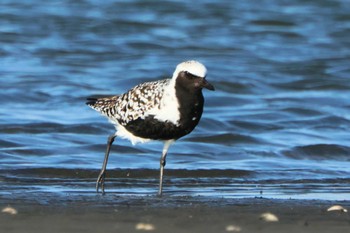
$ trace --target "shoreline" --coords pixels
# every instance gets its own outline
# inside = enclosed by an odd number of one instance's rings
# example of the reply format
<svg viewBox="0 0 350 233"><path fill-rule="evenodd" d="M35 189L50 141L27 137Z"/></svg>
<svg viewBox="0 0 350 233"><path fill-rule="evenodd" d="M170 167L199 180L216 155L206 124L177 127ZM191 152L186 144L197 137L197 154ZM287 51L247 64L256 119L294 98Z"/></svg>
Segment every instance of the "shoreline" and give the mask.
<svg viewBox="0 0 350 233"><path fill-rule="evenodd" d="M254 198L231 199L219 198L209 198L197 196L164 196L160 198L153 196L132 196L126 195L122 196L112 195L54 195L47 193L43 193L32 196L28 193L25 198L14 198L2 195L0 202L0 206L2 210L7 206L16 210L17 214L5 213L0 213L0 225L4 232L106 232L138 232L142 231L161 232L282 232L347 232L350 227L350 214L339 210L333 211L326 210L333 205L340 205L349 210L350 201L298 200L293 200ZM270 213L276 217L278 221L267 221L261 215L265 213Z"/></svg>

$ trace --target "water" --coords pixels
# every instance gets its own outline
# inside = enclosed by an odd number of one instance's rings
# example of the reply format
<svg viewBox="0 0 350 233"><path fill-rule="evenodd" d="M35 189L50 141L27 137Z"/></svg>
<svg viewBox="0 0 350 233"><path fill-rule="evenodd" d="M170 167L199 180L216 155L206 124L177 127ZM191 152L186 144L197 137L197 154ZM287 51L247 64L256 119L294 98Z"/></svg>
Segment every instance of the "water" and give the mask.
<svg viewBox="0 0 350 233"><path fill-rule="evenodd" d="M0 6L0 120L0 193L2 197L22 198L41 193L80 195L94 195L94 183L102 164L107 136L115 131L105 119L85 105L85 97L96 94L119 94L141 82L160 79L171 76L176 64L184 60L198 59L208 67L208 80L216 86L216 92L205 91L205 110L202 120L193 133L181 139L170 148L166 169L165 192L169 195L181 195L235 198L240 197L293 198L307 199L348 200L350 189L350 118L349 83L350 59L350 5L347 0L329 1L204 1L194 4L186 1L67 1L1 1ZM162 144L158 142L133 146L126 140L115 140L109 161L106 191L120 195L154 195L157 190L159 160Z"/></svg>

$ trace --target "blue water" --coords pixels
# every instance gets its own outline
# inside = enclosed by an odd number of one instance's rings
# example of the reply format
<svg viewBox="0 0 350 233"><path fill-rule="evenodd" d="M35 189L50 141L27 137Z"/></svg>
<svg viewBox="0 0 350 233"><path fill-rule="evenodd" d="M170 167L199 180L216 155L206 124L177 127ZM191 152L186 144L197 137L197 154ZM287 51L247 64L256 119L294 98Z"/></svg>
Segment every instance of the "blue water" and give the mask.
<svg viewBox="0 0 350 233"><path fill-rule="evenodd" d="M201 121L193 133L181 139L170 148L167 162L164 192L170 195L202 195L216 197L251 197L325 199L349 199L350 185L350 39L350 5L347 0L329 1L202 1L194 3L187 1L67 1L1 1L0 8L0 195L22 195L27 192L39 192L94 194L94 183L102 164L107 137L114 132L114 128L100 115L85 105L85 97L96 94L120 94L141 82L171 77L176 64L185 60L196 58L208 67L208 79L216 88L215 92L205 91L205 110ZM134 146L124 140L115 140L109 161L106 191L119 194L152 194L157 192L158 167L162 143L156 142Z"/></svg>

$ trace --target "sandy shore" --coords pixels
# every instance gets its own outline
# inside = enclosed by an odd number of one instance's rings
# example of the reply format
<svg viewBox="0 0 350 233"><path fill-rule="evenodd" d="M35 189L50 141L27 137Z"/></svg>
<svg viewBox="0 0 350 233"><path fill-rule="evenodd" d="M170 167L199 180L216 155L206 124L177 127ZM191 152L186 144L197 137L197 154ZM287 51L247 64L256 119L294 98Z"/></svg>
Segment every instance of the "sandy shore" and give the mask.
<svg viewBox="0 0 350 233"><path fill-rule="evenodd" d="M166 196L159 198L152 196L116 196L111 194L103 196L97 195L78 195L66 194L58 195L36 193L35 195L25 194L21 197L2 196L0 200L0 206L3 211L0 215L0 222L1 232L51 232L132 232L263 232L350 232L350 219L349 212L335 211L326 211L329 207L337 204L349 209L350 201L335 202L327 201L261 199L257 198L243 199L222 199L199 197L182 197ZM260 216L265 213L270 213L271 222ZM15 211L11 213L11 209Z"/></svg>

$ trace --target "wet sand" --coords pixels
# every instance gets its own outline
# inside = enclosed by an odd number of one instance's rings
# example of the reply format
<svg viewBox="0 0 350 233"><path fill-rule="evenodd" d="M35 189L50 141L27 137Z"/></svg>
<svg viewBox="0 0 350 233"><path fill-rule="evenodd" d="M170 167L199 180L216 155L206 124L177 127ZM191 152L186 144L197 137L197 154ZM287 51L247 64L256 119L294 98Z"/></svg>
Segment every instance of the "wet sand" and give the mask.
<svg viewBox="0 0 350 233"><path fill-rule="evenodd" d="M7 207L13 208L18 213L0 213L0 220L1 232L94 232L141 232L145 231L152 232L345 232L350 232L350 219L349 212L337 211L326 211L330 207L337 204L349 209L350 201L335 202L331 201L305 200L289 200L256 198L238 199L228 199L197 197L187 197L166 195L161 198L154 196L119 196L111 194L102 195L82 194L64 194L40 193L32 194L28 193L20 197L2 196L0 200L0 206L2 210ZM261 218L262 213L270 213L279 219L269 222Z"/></svg>

